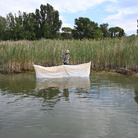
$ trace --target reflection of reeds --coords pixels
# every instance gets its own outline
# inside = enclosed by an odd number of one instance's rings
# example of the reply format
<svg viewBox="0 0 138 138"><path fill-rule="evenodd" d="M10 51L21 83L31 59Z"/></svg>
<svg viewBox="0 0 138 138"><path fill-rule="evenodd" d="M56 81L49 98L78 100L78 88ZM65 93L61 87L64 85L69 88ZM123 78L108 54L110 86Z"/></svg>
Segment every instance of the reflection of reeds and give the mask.
<svg viewBox="0 0 138 138"><path fill-rule="evenodd" d="M38 41L12 41L0 42L0 67L1 71L10 72L20 72L24 70L33 70L33 63L38 64L44 66L53 66L62 64L62 62L60 58L59 58L63 52L67 49L71 50L70 51L70 64L79 64L91 61L92 63L92 68L97 69L114 69L118 67L121 68L119 67L127 68L135 70L137 69L138 61L138 40L136 36L132 37L126 37L119 39L118 38L114 39L92 40L81 40L83 41L77 40L47 40L43 39Z"/></svg>

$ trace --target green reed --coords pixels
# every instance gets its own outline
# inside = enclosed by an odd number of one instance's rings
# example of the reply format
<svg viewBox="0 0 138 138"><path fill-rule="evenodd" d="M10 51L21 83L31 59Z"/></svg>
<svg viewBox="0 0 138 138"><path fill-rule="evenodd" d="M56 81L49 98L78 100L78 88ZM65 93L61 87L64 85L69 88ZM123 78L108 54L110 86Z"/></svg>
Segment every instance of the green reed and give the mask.
<svg viewBox="0 0 138 138"><path fill-rule="evenodd" d="M62 64L62 60L60 58L61 54L63 54L68 48L70 51L70 64L79 64L91 61L92 62L92 66L90 66L94 69L106 69L127 68L137 70L138 62L138 37L134 36L135 37L124 37L120 39L119 38L111 39L110 38L99 40L50 40L44 39L37 41L4 41L0 42L0 71L9 72L19 72L29 70L33 70L33 64L36 64L44 66L55 66L60 65Z"/></svg>

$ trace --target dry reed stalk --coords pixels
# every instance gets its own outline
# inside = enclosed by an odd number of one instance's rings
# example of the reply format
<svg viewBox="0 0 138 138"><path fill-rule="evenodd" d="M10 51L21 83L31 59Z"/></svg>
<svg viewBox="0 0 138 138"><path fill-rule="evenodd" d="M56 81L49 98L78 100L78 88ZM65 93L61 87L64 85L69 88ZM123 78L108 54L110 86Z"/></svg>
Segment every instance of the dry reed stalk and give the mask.
<svg viewBox="0 0 138 138"><path fill-rule="evenodd" d="M66 49L70 49L70 64L80 64L86 62L92 61L92 68L99 69L112 69L125 67L126 68L128 67L136 70L138 63L138 41L137 37L129 38L123 37L125 38L118 39L118 38L114 39L92 40L81 40L83 41L77 40L48 40L44 39L37 41L8 41L4 42L4 41L0 42L0 70L4 70L8 72L20 72L23 70L33 70L33 63L45 66L52 66L61 65L62 61L59 57L64 53Z"/></svg>

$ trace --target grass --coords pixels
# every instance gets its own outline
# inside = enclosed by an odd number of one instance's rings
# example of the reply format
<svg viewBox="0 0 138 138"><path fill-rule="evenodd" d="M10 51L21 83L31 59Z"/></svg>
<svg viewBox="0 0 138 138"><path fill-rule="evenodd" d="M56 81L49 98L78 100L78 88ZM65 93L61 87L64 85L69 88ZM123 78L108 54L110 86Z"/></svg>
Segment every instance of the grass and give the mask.
<svg viewBox="0 0 138 138"><path fill-rule="evenodd" d="M19 72L31 70L34 70L33 65L34 64L38 64L44 66L55 66L60 65L62 64L62 60L60 58L61 54L65 52L66 48L70 50L70 64L79 64L91 61L92 63L92 69L97 69L97 70L101 69L108 70L119 68L127 68L136 71L138 70L138 39L137 35L132 37L124 37L120 39L118 38L112 39L106 38L108 39L96 40L54 40L44 39L37 41L25 41L27 40L19 41L1 41L0 44L0 70L3 72Z"/></svg>

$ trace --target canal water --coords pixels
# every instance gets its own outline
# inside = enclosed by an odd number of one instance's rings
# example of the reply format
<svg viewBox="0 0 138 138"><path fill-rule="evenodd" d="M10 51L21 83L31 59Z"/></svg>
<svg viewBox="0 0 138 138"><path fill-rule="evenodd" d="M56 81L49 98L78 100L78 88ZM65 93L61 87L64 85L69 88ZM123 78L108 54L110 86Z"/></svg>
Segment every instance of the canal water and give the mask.
<svg viewBox="0 0 138 138"><path fill-rule="evenodd" d="M93 74L92 72L90 78L72 78L50 79L36 79L35 74L33 73L26 73L24 74L8 75L4 75L0 74L0 138L138 138L138 78L120 75L98 74Z"/></svg>

